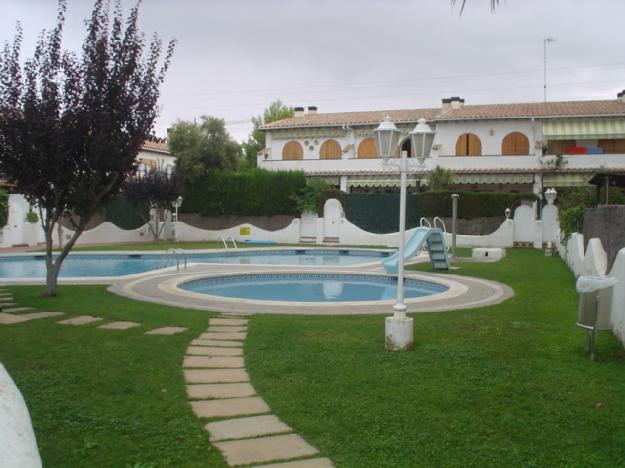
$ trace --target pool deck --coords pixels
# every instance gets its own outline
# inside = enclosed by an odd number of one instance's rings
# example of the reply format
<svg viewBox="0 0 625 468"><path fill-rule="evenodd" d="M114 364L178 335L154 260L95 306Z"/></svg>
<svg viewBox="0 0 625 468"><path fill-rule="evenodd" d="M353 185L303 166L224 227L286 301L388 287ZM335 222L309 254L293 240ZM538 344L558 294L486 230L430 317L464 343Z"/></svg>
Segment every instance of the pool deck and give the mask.
<svg viewBox="0 0 625 468"><path fill-rule="evenodd" d="M195 293L178 288L176 284L204 277L246 273L286 273L290 272L323 273L370 274L386 275L383 269L378 263L337 268L265 265L191 264L187 269L176 271L161 272L138 278L121 280L114 283L109 290L120 295L137 300L193 309L231 313L254 314L300 314L323 315L350 314L371 314L390 313L395 300L363 302L337 302L327 303L260 301L228 298ZM444 274L407 272L406 277L434 282L446 285L449 289L442 293L424 297L405 300L409 312L440 312L493 305L505 301L514 295L513 289L501 283L476 278L449 274Z"/></svg>

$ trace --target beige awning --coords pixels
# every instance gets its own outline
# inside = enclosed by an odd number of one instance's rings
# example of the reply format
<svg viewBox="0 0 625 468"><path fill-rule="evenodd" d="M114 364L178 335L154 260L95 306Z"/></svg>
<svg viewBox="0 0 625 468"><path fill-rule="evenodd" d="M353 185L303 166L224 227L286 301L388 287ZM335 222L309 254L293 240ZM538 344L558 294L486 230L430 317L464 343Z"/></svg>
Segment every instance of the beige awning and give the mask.
<svg viewBox="0 0 625 468"><path fill-rule="evenodd" d="M482 174L476 173L478 174L454 174L453 179L455 184L515 184L532 183L534 182L534 178L533 174L508 174L504 173Z"/></svg>
<svg viewBox="0 0 625 468"><path fill-rule="evenodd" d="M574 174L543 174L543 187L564 187L585 186L589 185L589 181L593 174L581 174L578 173Z"/></svg>
<svg viewBox="0 0 625 468"><path fill-rule="evenodd" d="M395 177L383 176L378 177L374 176L365 177L351 176L348 179L348 187L400 187L400 180L399 176ZM407 178L407 186L417 186L417 179L413 178Z"/></svg>
<svg viewBox="0 0 625 468"><path fill-rule="evenodd" d="M606 139L625 138L625 118L596 118L592 119L577 119L555 120L547 120L543 122L543 135L546 140L570 139Z"/></svg>

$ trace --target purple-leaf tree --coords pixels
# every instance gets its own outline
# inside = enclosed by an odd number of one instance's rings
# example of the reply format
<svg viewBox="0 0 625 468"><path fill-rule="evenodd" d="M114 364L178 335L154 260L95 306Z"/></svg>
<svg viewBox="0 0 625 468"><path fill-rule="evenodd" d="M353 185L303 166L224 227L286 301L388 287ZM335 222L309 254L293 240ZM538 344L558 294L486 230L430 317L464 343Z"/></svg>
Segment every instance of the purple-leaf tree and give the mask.
<svg viewBox="0 0 625 468"><path fill-rule="evenodd" d="M156 34L148 44L138 29L139 2L124 19L120 2L116 2L113 14L109 10L106 1L96 0L91 17L86 21L87 33L80 55L62 49L62 34L67 6L66 0L59 0L56 27L51 31L41 33L32 57L21 64L20 57L22 31L19 25L12 45L7 42L0 56L0 171L7 180L14 183L30 202L39 207L42 226L45 231L47 278L45 295L56 295L58 274L63 261L95 212L120 190L137 168L136 157L142 144L150 136L156 116L159 88L163 81L173 53L174 41L170 41L162 58L162 42ZM62 219L72 223L73 233L57 255L53 256L53 233Z"/></svg>

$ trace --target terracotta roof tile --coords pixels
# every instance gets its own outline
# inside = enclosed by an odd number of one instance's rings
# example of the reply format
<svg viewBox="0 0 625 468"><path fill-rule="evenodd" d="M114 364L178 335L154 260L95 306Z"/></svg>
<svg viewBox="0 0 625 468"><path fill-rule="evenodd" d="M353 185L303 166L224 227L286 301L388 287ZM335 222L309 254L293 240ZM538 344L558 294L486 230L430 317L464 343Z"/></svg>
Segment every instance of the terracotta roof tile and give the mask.
<svg viewBox="0 0 625 468"><path fill-rule="evenodd" d="M146 140L142 146L142 150L164 152L169 153L169 148L167 143L163 142L158 142L154 141Z"/></svg>
<svg viewBox="0 0 625 468"><path fill-rule="evenodd" d="M559 117L590 116L625 116L625 101L615 100L573 101L538 103L521 103L478 105L466 105L459 109L450 109L443 113L440 108L432 109L415 109L334 113L319 113L285 119L264 125L261 129L266 130L290 128L318 127L348 125L377 125L387 114L397 123L416 123L419 118L425 118L432 121L442 121L517 118L546 117L552 118Z"/></svg>

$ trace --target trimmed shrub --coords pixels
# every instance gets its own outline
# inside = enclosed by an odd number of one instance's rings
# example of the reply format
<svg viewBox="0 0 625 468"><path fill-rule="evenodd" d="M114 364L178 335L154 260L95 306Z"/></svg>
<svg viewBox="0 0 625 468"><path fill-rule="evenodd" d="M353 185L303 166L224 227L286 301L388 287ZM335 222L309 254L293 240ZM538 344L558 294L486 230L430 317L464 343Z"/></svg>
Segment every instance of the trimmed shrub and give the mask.
<svg viewBox="0 0 625 468"><path fill-rule="evenodd" d="M420 194L423 216L430 217L438 216L441 217L452 217L452 204L451 193L459 193L458 206L458 217L462 219L472 219L482 217L503 217L506 208L514 208L520 200L527 200L532 201L539 200L535 194L527 193L520 194L516 193L500 192L426 192Z"/></svg>
<svg viewBox="0 0 625 468"><path fill-rule="evenodd" d="M294 196L301 192L306 186L306 180L303 171L280 171L276 172L259 169L252 169L243 172L211 171L198 180L190 181L185 181L183 188L183 204L180 210L185 213L197 213L203 216L237 215L241 216L252 215L261 216L284 215L295 215L299 214Z"/></svg>
<svg viewBox="0 0 625 468"><path fill-rule="evenodd" d="M4 190L0 190L0 228L4 227L8 221L8 193Z"/></svg>
<svg viewBox="0 0 625 468"><path fill-rule="evenodd" d="M576 232L581 233L583 232L584 219L585 207L582 205L578 205L560 211L559 216L561 230L564 232L564 243L568 240L572 233Z"/></svg>

